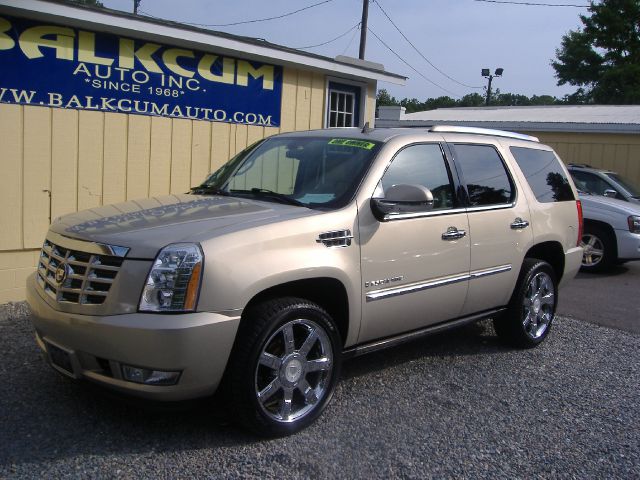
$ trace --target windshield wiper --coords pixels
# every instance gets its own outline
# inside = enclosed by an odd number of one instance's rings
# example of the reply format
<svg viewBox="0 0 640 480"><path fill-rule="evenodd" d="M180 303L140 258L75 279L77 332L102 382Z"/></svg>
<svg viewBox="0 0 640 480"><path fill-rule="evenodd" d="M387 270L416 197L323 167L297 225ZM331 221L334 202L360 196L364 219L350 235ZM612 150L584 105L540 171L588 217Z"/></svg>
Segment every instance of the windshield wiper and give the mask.
<svg viewBox="0 0 640 480"><path fill-rule="evenodd" d="M229 192L221 189L217 187L210 185L203 184L196 187L192 187L189 192L192 194L200 194L215 195L228 196Z"/></svg>
<svg viewBox="0 0 640 480"><path fill-rule="evenodd" d="M308 208L310 207L308 205L292 198L284 194L273 191L268 189L260 188L252 188L249 190L239 190L233 189L228 192L234 194L250 194L261 197L266 197L280 202L281 203Z"/></svg>

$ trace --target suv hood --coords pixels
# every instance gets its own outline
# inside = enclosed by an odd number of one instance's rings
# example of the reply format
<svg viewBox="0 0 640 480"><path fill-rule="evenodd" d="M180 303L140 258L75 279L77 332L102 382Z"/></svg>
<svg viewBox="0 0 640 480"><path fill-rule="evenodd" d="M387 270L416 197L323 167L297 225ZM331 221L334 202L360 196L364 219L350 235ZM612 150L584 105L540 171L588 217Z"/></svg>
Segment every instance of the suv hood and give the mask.
<svg viewBox="0 0 640 480"><path fill-rule="evenodd" d="M604 212L608 212L614 214L640 215L640 205L634 203L598 195L581 194L579 196L583 206L585 209L584 213L587 217L589 210Z"/></svg>
<svg viewBox="0 0 640 480"><path fill-rule="evenodd" d="M305 208L243 198L181 194L130 201L82 211L64 216L54 222L49 230L64 236L87 241L131 248L127 258L153 259L160 248L172 243L192 241L197 242L206 233L208 238L224 232L235 231L259 224L266 224L290 218L313 215L314 211Z"/></svg>

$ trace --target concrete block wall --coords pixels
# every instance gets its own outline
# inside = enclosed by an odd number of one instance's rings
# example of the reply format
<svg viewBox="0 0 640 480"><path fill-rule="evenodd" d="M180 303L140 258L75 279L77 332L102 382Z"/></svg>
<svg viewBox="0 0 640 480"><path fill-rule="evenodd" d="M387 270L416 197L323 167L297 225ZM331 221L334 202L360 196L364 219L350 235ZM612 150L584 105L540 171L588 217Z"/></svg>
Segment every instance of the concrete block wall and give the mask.
<svg viewBox="0 0 640 480"><path fill-rule="evenodd" d="M27 277L35 270L39 256L40 249L33 250L11 251L0 252L0 305L12 301L24 300L25 296L25 286Z"/></svg>

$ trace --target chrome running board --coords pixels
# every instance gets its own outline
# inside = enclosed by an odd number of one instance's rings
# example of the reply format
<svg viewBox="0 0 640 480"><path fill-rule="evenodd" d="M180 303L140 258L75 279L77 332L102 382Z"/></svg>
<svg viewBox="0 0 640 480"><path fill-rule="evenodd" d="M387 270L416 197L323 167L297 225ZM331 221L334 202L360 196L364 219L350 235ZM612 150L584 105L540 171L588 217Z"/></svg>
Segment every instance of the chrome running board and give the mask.
<svg viewBox="0 0 640 480"><path fill-rule="evenodd" d="M379 340L350 347L343 351L343 358L351 358L384 349L389 348L408 342L431 335L455 328L487 318L500 313L504 312L507 308L499 308L485 311L468 316L444 322L409 332Z"/></svg>

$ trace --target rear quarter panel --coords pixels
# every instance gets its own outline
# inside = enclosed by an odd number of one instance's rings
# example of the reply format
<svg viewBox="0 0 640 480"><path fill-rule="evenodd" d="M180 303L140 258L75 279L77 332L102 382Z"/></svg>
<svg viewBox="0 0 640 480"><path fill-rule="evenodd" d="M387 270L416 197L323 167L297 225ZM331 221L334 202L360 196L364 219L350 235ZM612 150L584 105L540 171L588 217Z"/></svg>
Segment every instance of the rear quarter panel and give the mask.
<svg viewBox="0 0 640 480"><path fill-rule="evenodd" d="M563 162L551 147L541 144L523 141L501 141L503 154L512 166L513 174L519 178L523 194L527 196L529 206L534 245L546 242L558 242L562 247L565 254L565 268L561 283L572 278L579 268L581 262L576 262L576 258L581 259L581 248L576 246L578 241L579 224L576 201L551 202L547 203L539 202L532 191L526 178L518 166L510 150L512 146L550 151L555 155L571 186L575 199L579 198L573 181Z"/></svg>

